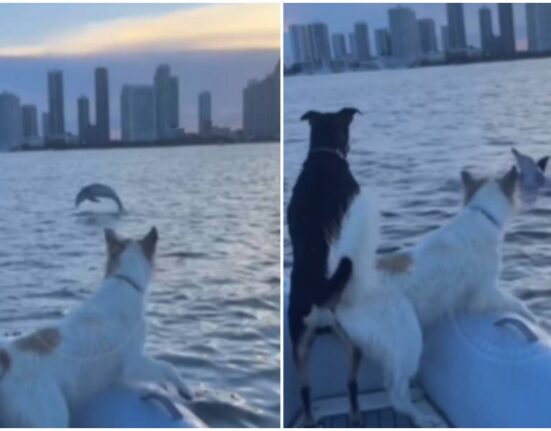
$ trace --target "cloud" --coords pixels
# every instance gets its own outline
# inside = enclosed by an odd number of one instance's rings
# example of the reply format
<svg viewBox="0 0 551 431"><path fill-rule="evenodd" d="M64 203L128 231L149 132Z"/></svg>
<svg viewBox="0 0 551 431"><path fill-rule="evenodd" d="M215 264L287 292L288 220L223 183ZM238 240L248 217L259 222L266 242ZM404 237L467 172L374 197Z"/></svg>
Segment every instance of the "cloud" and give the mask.
<svg viewBox="0 0 551 431"><path fill-rule="evenodd" d="M77 31L55 33L40 43L24 45L0 45L0 56L13 57L82 56L105 53L132 52L147 50L210 51L236 51L262 49L278 49L280 44L280 6L276 4L228 4L226 5L211 5L199 8L183 10L145 18L124 18L88 25Z"/></svg>

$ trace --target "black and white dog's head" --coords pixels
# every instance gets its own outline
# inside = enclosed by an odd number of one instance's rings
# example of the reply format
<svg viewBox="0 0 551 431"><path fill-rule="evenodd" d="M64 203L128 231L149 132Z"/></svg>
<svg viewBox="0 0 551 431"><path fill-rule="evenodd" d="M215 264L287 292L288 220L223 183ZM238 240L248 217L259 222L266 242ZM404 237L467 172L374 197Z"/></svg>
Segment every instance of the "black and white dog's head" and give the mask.
<svg viewBox="0 0 551 431"><path fill-rule="evenodd" d="M310 140L310 152L321 150L324 151L332 151L336 152L345 158L349 151L349 127L355 115L361 112L355 108L344 108L337 112L323 113L315 111L307 111L300 119L309 121L311 127Z"/></svg>

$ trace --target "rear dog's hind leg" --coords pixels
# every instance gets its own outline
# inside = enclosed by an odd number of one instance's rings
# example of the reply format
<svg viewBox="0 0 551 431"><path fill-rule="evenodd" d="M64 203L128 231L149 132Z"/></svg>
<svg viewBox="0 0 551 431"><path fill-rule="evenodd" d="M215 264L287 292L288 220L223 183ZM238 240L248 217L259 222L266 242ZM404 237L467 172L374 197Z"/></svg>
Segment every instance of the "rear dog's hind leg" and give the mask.
<svg viewBox="0 0 551 431"><path fill-rule="evenodd" d="M361 422L361 417L358 402L358 389L357 378L359 367L361 363L362 355L361 350L354 345L351 340L342 328L338 325L335 325L334 331L344 346L350 359L350 364L348 380L348 390L350 405L350 424L353 426L358 426Z"/></svg>
<svg viewBox="0 0 551 431"><path fill-rule="evenodd" d="M299 375L301 387L301 397L303 406L304 418L304 427L312 427L316 425L313 417L311 406L310 388L308 370L308 366L309 354L315 337L315 333L307 329L302 335L294 349L295 362Z"/></svg>
<svg viewBox="0 0 551 431"><path fill-rule="evenodd" d="M390 402L396 410L409 416L418 427L429 428L442 427L446 427L446 425L438 416L424 412L413 404L410 393L409 386L410 377L406 378L399 378L393 381L389 390L389 394Z"/></svg>

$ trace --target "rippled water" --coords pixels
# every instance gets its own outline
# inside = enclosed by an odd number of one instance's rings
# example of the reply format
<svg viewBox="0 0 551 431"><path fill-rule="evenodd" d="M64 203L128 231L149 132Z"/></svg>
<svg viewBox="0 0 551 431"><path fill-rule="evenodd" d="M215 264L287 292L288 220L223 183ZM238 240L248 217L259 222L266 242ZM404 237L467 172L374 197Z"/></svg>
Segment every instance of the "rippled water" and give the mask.
<svg viewBox="0 0 551 431"><path fill-rule="evenodd" d="M510 150L512 146L535 157L551 155L551 82L549 75L551 59L402 70L393 70L286 78L285 83L285 124L284 195L286 205L306 154L309 126L299 121L300 116L309 109L329 111L351 106L362 110L365 115L356 117L351 128L351 152L349 159L354 174L362 185L376 188L383 214L382 248L388 250L412 245L423 235L448 221L461 207L462 195L459 174L461 169L468 168L480 177L504 173L515 162ZM530 300L530 306L549 321L551 317L551 193L547 190L532 208L521 208L509 226L504 251L503 285ZM289 268L292 257L287 230L285 236L285 268Z"/></svg>
<svg viewBox="0 0 551 431"><path fill-rule="evenodd" d="M109 226L128 236L142 237L153 224L160 230L156 266L148 308L150 328L147 349L177 366L184 378L199 395L190 407L210 426L227 427L253 426L258 427L279 426L280 335L279 326L279 249L280 239L279 146L270 144L147 149L22 153L0 154L0 336L27 331L52 323L92 293L100 285L105 263L103 229ZM113 202L85 203L77 211L74 207L74 198L80 187L93 182L103 182L111 185L120 196L129 214L118 217Z"/></svg>

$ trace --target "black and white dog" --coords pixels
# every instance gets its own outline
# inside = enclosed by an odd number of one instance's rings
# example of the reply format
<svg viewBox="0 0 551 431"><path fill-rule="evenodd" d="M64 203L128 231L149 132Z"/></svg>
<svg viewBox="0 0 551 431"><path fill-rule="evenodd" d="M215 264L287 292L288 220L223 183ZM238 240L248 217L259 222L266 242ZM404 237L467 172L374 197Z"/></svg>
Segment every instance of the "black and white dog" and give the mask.
<svg viewBox="0 0 551 431"><path fill-rule="evenodd" d="M310 402L310 389L307 370L308 354L316 335L333 331L345 345L351 359L351 368L348 385L351 405L351 419L357 421L358 416L356 373L361 359L360 351L353 346L348 337L336 322L333 311L353 271L352 261L346 257L341 258L332 274L328 265L331 243L338 237L342 220L351 203L361 190L351 172L346 158L349 151L349 127L358 109L344 108L336 113L323 113L312 111L305 113L301 119L309 121L311 128L309 152L300 175L294 187L288 210L288 223L293 252L293 265L291 275L291 286L288 316L294 359L301 378L301 394L304 410L306 425L314 425Z"/></svg>

